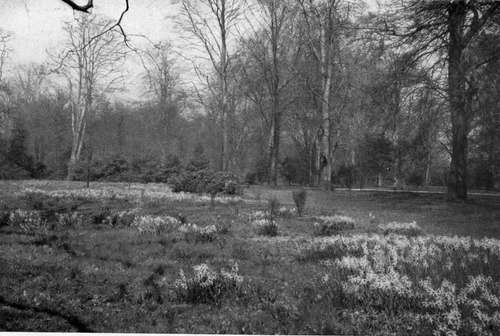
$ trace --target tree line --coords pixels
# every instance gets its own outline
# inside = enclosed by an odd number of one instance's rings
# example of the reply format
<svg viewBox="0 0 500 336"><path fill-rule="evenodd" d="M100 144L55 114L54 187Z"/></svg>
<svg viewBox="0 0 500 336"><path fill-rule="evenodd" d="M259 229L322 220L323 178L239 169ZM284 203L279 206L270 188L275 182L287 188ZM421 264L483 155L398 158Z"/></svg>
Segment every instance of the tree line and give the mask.
<svg viewBox="0 0 500 336"><path fill-rule="evenodd" d="M175 23L186 44L179 47L175 41L154 41L149 48L139 50L129 45L126 33L117 22L86 13L95 4L72 8L83 12L64 26L66 45L47 57L48 63L5 68L9 61L9 41L15 37L3 32L0 36L1 142L2 174L4 178L27 177L82 178L85 172L100 170L104 179L114 171L134 171L134 176L148 176L174 164L183 166L204 159L212 170L231 172L250 183L291 183L324 187L364 185L447 185L449 197L465 199L469 188L498 189L500 181L499 36L500 4L495 1L387 1L375 14L364 2L344 0L179 0L176 5L179 12ZM139 58L143 69L143 99L136 102L118 101L116 96L126 75L119 70L128 58ZM184 84L180 64L184 48L197 48L191 59L196 85Z"/></svg>

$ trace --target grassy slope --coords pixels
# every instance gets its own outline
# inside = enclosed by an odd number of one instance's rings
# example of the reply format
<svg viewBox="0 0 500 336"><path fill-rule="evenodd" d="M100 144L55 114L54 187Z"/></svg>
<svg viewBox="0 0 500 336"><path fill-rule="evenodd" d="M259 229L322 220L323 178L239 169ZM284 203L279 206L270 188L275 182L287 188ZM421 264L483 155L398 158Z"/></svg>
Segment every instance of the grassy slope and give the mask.
<svg viewBox="0 0 500 336"><path fill-rule="evenodd" d="M104 226L92 226L55 231L47 238L24 235L5 227L0 229L0 330L69 331L157 332L304 333L320 333L356 332L345 325L340 315L312 303L314 277L320 273L321 266L313 263L298 263L294 245L279 237L271 241L257 238L242 215L237 216L233 208L221 204L212 209L207 205L175 202L147 207L144 212L154 214L172 214L181 212L192 222L203 225L212 223L218 215L222 220L235 221L230 234L220 236L216 242L196 244L186 242L175 236L141 236L129 228L112 228ZM495 199L473 201L467 204L447 203L435 196L421 196L338 192L334 194L317 191L309 193L308 208L311 214L339 212L353 217L361 223L359 231L374 231L374 225L367 216L371 211L380 222L416 220L427 232L464 235L500 237L500 202ZM219 307L206 305L187 305L174 300L169 286L159 287L159 282L173 284L181 268L187 270L193 265L205 262L216 267L230 267L233 261L238 261L240 272L251 285L252 292L243 297L225 302ZM310 236L310 221L303 219L292 219L281 222L281 236ZM23 207L22 203L12 195L20 186L16 183L0 183L0 199L10 207ZM284 203L292 204L290 191L271 191L261 188L251 188L246 194L266 198L274 194ZM103 204L95 203L79 204L79 209L89 212ZM122 209L131 205L116 200L111 206ZM248 211L259 207L246 205L244 210ZM55 187L53 182L42 188ZM330 317L339 315L337 320Z"/></svg>

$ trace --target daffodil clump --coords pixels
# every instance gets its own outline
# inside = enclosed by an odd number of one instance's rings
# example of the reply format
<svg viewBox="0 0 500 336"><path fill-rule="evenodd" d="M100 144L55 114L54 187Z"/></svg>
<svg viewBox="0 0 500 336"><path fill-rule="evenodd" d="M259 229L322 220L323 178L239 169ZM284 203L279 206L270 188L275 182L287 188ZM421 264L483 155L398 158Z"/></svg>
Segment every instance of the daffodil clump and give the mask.
<svg viewBox="0 0 500 336"><path fill-rule="evenodd" d="M73 212L71 213L61 213L56 215L58 224L62 227L75 227L82 226L85 222L85 220L84 216L77 212Z"/></svg>
<svg viewBox="0 0 500 336"><path fill-rule="evenodd" d="M210 225L205 227L201 227L195 224L184 224L179 227L179 231L183 233L186 240L196 242L210 242L216 239L216 236L218 232L216 225Z"/></svg>
<svg viewBox="0 0 500 336"><path fill-rule="evenodd" d="M270 215L269 212L258 210L260 211L254 211L249 213L248 215L248 219L251 223L252 222L256 220L260 220L269 218Z"/></svg>
<svg viewBox="0 0 500 336"><path fill-rule="evenodd" d="M105 218L103 222L105 224L107 224L111 226L121 226L126 227L131 226L134 222L140 211L140 210L136 208L134 209L126 210L112 213Z"/></svg>
<svg viewBox="0 0 500 336"><path fill-rule="evenodd" d="M377 227L384 235L391 234L395 234L411 236L417 236L423 234L422 228L415 222L405 223L393 222L386 224L382 224Z"/></svg>
<svg viewBox="0 0 500 336"><path fill-rule="evenodd" d="M243 277L239 275L238 265L235 263L229 271L223 269L219 271L214 271L211 267L206 264L201 264L193 267L192 275L188 277L181 268L179 277L174 284L174 289L178 300L189 303L194 303L219 304L223 298L233 295L238 291L243 281Z"/></svg>
<svg viewBox="0 0 500 336"><path fill-rule="evenodd" d="M259 219L252 221L252 225L255 229L258 235L266 236L270 236L273 237L278 235L279 229L277 222L268 218L264 218L266 219Z"/></svg>
<svg viewBox="0 0 500 336"><path fill-rule="evenodd" d="M350 230L354 229L355 225L355 220L350 217L344 216L337 215L333 216L322 216L316 217L313 226L313 231L315 235L320 236L329 236L334 235L346 230Z"/></svg>
<svg viewBox="0 0 500 336"><path fill-rule="evenodd" d="M180 221L175 218L168 216L157 217L155 216L145 215L147 216L140 216L135 218L131 226L142 234L161 234L171 232L175 230L181 224Z"/></svg>
<svg viewBox="0 0 500 336"><path fill-rule="evenodd" d="M289 207L283 206L278 209L277 214L279 217L288 218L292 218L297 216L298 214L297 209L294 207Z"/></svg>
<svg viewBox="0 0 500 336"><path fill-rule="evenodd" d="M338 236L311 240L301 252L324 265L325 271L320 281L325 291L351 309L362 311L365 316L372 314L385 314L387 319L396 317L415 333L434 335L500 335L500 241L492 239L477 239L439 236L371 235Z"/></svg>
<svg viewBox="0 0 500 336"><path fill-rule="evenodd" d="M23 232L29 234L46 234L48 231L47 221L43 220L39 211L31 211L18 209L11 212L9 216L9 224L14 227L19 228Z"/></svg>

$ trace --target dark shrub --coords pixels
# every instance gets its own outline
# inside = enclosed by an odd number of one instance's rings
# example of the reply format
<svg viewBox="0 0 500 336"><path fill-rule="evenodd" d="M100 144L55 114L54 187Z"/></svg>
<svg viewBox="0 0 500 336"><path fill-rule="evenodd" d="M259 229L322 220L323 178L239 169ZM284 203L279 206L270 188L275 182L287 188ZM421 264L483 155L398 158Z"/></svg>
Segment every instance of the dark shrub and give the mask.
<svg viewBox="0 0 500 336"><path fill-rule="evenodd" d="M257 173L253 172L248 172L245 176L245 183L249 185L255 185L257 182Z"/></svg>
<svg viewBox="0 0 500 336"><path fill-rule="evenodd" d="M91 214L91 219L92 223L97 225L105 223L112 214L110 209L106 207L102 207L104 208L97 209L94 213Z"/></svg>
<svg viewBox="0 0 500 336"><path fill-rule="evenodd" d="M275 197L274 197L268 200L268 213L270 214L269 219L272 223L273 222L275 218L279 217L279 212L280 204L279 200Z"/></svg>
<svg viewBox="0 0 500 336"><path fill-rule="evenodd" d="M355 175L355 170L354 166L348 165L342 165L339 169L336 176L336 182L345 187L349 189L351 189L354 183Z"/></svg>
<svg viewBox="0 0 500 336"><path fill-rule="evenodd" d="M209 161L206 157L205 155L203 146L199 143L194 150L192 157L188 164L186 168L188 171L192 171L194 172L203 170L207 170L209 166Z"/></svg>
<svg viewBox="0 0 500 336"><path fill-rule="evenodd" d="M307 191L303 189L298 191L293 191L292 195L295 203L298 215L301 216L303 215L305 208L307 196Z"/></svg>
<svg viewBox="0 0 500 336"><path fill-rule="evenodd" d="M293 157L287 156L281 164L281 173L286 180L290 184L294 183L297 184L303 184L307 183L308 179L308 170L307 161L301 158L297 157Z"/></svg>
<svg viewBox="0 0 500 336"><path fill-rule="evenodd" d="M9 224L9 220L10 212L8 211L0 211L0 227L7 226Z"/></svg>
<svg viewBox="0 0 500 336"><path fill-rule="evenodd" d="M169 179L169 183L174 192L208 193L213 195L221 193L231 194L232 195L238 192L237 177L233 174L226 172L214 172L207 170L191 171L187 170L173 176Z"/></svg>

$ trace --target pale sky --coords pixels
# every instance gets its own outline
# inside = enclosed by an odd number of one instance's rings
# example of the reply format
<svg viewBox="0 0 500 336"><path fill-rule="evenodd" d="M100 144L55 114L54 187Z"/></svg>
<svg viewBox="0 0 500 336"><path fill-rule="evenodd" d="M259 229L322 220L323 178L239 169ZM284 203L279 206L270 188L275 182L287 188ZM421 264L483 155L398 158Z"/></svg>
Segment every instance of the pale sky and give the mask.
<svg viewBox="0 0 500 336"><path fill-rule="evenodd" d="M73 17L73 10L59 0L0 0L0 28L13 33L14 37L10 44L12 50L11 59L11 64L19 64L33 62L40 63L47 59L47 51L57 51L64 37L62 27L65 21L71 21ZM175 30L174 18L176 14L175 6L171 4L171 0L129 0L130 9L121 23L127 34L140 34L145 35L155 42L169 40L175 43L180 41L179 35ZM125 5L125 0L94 0L94 6L93 13L102 14L112 19L117 20ZM372 6L376 0L368 0ZM85 0L81 0L80 3L85 3Z"/></svg>
<svg viewBox="0 0 500 336"><path fill-rule="evenodd" d="M46 56L45 50L56 48L63 37L62 26L65 21L71 21L73 17L73 12L70 7L64 4L59 0L0 0L0 28L14 33L14 39L11 44L13 51L13 58L20 62L35 61L42 61ZM130 0L130 9L123 21L122 25L128 34L143 34L156 41L174 37L172 20L167 17L172 14L172 7L169 0ZM117 20L124 7L124 0L96 0L93 12L97 14L102 14Z"/></svg>

